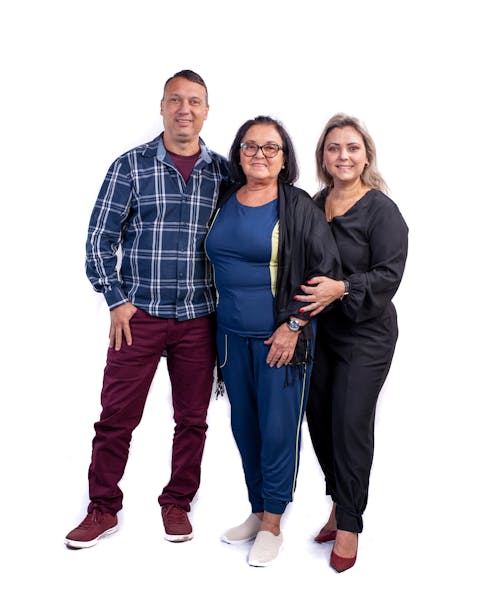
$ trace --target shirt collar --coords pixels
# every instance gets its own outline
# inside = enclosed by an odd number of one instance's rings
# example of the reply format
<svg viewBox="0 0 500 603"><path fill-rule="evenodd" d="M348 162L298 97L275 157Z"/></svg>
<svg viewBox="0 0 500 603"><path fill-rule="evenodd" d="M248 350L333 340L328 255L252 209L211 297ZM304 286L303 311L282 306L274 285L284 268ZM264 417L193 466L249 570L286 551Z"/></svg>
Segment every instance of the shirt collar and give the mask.
<svg viewBox="0 0 500 603"><path fill-rule="evenodd" d="M156 158L161 162L173 165L170 157L167 150L164 145L163 140L163 136L161 135L156 139L157 141ZM200 156L198 159L197 163L201 160L208 164L212 162L212 158L210 152L207 147L203 140L200 137L199 141L200 145Z"/></svg>

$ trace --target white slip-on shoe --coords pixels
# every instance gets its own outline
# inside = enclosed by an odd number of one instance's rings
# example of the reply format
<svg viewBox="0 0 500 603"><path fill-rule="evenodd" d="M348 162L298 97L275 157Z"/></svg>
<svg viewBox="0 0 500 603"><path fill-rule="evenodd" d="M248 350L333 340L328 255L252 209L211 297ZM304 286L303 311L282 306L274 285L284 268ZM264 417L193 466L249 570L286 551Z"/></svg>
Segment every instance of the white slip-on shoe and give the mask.
<svg viewBox="0 0 500 603"><path fill-rule="evenodd" d="M277 557L282 548L283 542L283 538L282 533L276 536L268 531L259 531L256 537L255 541L249 554L248 561L249 565L259 567L265 567L271 564Z"/></svg>
<svg viewBox="0 0 500 603"><path fill-rule="evenodd" d="M260 528L261 521L253 512L243 523L235 527L228 529L221 537L222 541L231 544L237 544L247 542L255 538Z"/></svg>

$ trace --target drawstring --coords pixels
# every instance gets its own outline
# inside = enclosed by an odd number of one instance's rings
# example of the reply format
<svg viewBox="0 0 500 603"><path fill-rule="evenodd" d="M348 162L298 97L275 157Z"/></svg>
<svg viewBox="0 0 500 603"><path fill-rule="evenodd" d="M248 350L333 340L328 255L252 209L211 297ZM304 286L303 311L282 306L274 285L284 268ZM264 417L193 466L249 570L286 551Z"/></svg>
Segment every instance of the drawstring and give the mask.
<svg viewBox="0 0 500 603"><path fill-rule="evenodd" d="M215 398L217 399L220 397L224 396L225 390L225 386L221 376L220 378L218 375L217 379L215 391Z"/></svg>
<svg viewBox="0 0 500 603"><path fill-rule="evenodd" d="M308 366L312 361L312 357L309 352L310 346L310 340L300 335L299 336L293 358L291 363L285 366L285 378L284 387L286 387L292 383L297 376L301 379L303 379ZM225 386L223 381L222 372L218 362L217 363L217 377L215 391L215 398L217 399L225 395Z"/></svg>
<svg viewBox="0 0 500 603"><path fill-rule="evenodd" d="M304 378L308 365L312 363L312 358L309 352L310 345L310 341L304 337L299 336L296 346L295 352L291 363L286 366L284 387L286 387L292 383L297 376L301 379Z"/></svg>

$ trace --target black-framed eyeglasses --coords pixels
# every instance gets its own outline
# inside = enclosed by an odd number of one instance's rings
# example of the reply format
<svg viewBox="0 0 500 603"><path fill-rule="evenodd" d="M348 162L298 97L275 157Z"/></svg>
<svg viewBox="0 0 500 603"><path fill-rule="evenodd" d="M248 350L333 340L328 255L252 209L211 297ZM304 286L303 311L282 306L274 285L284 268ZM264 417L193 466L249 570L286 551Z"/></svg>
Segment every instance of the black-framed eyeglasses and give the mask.
<svg viewBox="0 0 500 603"><path fill-rule="evenodd" d="M246 143L245 142L240 144L240 148L245 156L252 157L256 155L260 149L266 158L273 158L278 154L280 150L283 150L283 146L276 143L266 143L262 145L257 144L252 142Z"/></svg>

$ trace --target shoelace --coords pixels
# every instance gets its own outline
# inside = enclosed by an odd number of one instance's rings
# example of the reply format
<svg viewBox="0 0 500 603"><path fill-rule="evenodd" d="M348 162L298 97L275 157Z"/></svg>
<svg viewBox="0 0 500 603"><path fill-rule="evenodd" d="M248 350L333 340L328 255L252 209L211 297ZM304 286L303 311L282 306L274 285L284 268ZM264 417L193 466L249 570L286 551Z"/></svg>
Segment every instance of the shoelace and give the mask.
<svg viewBox="0 0 500 603"><path fill-rule="evenodd" d="M79 527L87 527L94 523L98 523L102 514L102 513L99 509L95 508L92 511L92 513L87 515L81 523Z"/></svg>
<svg viewBox="0 0 500 603"><path fill-rule="evenodd" d="M183 528L187 525L185 512L182 508L172 505L167 508L166 515L168 519L171 524L178 525L182 526Z"/></svg>
<svg viewBox="0 0 500 603"><path fill-rule="evenodd" d="M169 507L168 506L166 514L174 521L179 521L184 519L184 511L180 508L176 506L173 505Z"/></svg>

